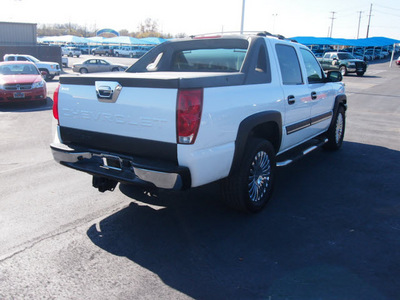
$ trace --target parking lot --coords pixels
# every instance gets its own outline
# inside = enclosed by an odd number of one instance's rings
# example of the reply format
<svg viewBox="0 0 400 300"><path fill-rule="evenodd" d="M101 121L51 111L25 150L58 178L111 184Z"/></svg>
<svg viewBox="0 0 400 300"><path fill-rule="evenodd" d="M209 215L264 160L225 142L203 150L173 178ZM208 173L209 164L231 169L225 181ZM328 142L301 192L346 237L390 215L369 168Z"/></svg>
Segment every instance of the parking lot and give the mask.
<svg viewBox="0 0 400 300"><path fill-rule="evenodd" d="M54 131L55 122L52 116L52 93L58 83L58 77L48 83L48 105L9 105L0 107L1 148L0 157L0 227L0 299L283 299L400 299L400 87L400 68L387 62L370 64L364 77L344 76L348 98L347 124L343 148L338 152L317 151L290 166L278 169L277 183L273 198L264 211L255 215L245 215L231 211L219 202L218 185L212 185L180 193L149 191L126 185L119 185L114 192L100 193L91 186L91 176L61 166L54 162L49 147ZM131 58L109 57L109 61L129 65L136 60ZM63 71L70 73L73 62L85 60L90 56L69 59L69 67Z"/></svg>
<svg viewBox="0 0 400 300"><path fill-rule="evenodd" d="M85 60L90 59L103 59L111 63L112 64L116 64L120 65L129 66L136 62L138 58L120 57L115 57L103 56L95 55L97 56L89 55L81 55L79 58L75 57L68 57L68 67L64 67L63 69L65 73L73 73L72 68L73 64L83 63Z"/></svg>

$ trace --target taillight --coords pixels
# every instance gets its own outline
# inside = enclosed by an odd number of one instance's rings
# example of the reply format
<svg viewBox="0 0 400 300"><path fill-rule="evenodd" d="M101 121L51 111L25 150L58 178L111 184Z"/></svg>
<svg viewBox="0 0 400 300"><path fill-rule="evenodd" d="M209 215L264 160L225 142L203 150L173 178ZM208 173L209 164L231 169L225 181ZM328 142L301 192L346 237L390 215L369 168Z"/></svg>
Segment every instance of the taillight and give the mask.
<svg viewBox="0 0 400 300"><path fill-rule="evenodd" d="M180 144L194 144L199 128L201 117L203 102L203 89L190 89L188 90L179 90L178 94L177 113L177 142Z"/></svg>
<svg viewBox="0 0 400 300"><path fill-rule="evenodd" d="M53 114L54 118L58 120L59 122L58 105L58 98L60 86L59 84L54 92L53 99Z"/></svg>

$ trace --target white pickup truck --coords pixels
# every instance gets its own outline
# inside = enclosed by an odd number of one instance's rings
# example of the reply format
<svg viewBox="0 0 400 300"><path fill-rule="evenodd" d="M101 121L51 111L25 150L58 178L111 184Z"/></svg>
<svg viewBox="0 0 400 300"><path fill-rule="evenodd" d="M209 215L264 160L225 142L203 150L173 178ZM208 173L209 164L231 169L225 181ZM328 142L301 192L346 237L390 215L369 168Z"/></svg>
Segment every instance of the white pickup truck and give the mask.
<svg viewBox="0 0 400 300"><path fill-rule="evenodd" d="M215 37L194 37L184 40L168 41L151 50L124 72L88 75L62 76L54 97L53 113L58 122L55 139L51 146L55 160L65 166L93 175L92 185L102 192L115 189L117 182L149 185L164 189L187 189L219 181L222 188L221 198L232 208L248 212L259 212L271 197L276 173L276 166L284 166L322 145L329 149L339 149L342 144L345 126L346 96L340 73L333 71L325 75L319 63L308 48L300 44L262 33L255 35L242 35Z"/></svg>
<svg viewBox="0 0 400 300"><path fill-rule="evenodd" d="M38 59L30 55L20 54L7 54L3 56L4 61L29 61L34 63L41 72L45 78L46 81L53 79L56 76L60 75L60 67L58 63L54 62L49 62L41 61Z"/></svg>
<svg viewBox="0 0 400 300"><path fill-rule="evenodd" d="M114 56L124 56L133 58L136 57L140 57L146 53L147 51L144 47L136 46L123 46L116 49L114 49Z"/></svg>

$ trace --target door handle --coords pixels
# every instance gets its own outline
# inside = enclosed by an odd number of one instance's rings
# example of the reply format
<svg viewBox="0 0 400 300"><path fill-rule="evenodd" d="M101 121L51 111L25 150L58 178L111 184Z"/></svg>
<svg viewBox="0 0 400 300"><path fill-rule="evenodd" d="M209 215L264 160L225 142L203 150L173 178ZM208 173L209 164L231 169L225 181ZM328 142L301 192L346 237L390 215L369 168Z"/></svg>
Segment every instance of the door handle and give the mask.
<svg viewBox="0 0 400 300"><path fill-rule="evenodd" d="M311 94L311 98L312 100L316 100L317 98L317 93L316 92L312 92Z"/></svg>
<svg viewBox="0 0 400 300"><path fill-rule="evenodd" d="M296 100L295 101L295 96L291 95L290 94L287 98L288 103L289 105L293 105L294 104Z"/></svg>

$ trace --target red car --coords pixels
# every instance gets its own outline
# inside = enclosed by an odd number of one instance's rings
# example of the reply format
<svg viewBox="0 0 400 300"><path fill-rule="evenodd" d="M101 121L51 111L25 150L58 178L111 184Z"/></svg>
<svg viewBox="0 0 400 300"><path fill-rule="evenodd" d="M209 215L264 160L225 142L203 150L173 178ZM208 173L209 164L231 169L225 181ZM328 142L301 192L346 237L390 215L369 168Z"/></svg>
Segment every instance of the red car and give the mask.
<svg viewBox="0 0 400 300"><path fill-rule="evenodd" d="M399 65L400 65L400 55L399 57L396 61L396 64Z"/></svg>
<svg viewBox="0 0 400 300"><path fill-rule="evenodd" d="M47 98L47 88L46 83L42 77L42 75L35 65L31 62L19 61L13 61L11 62L0 62L0 103L39 101L45 103Z"/></svg>

